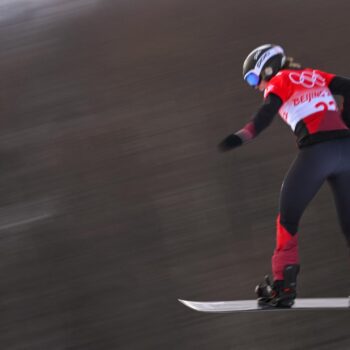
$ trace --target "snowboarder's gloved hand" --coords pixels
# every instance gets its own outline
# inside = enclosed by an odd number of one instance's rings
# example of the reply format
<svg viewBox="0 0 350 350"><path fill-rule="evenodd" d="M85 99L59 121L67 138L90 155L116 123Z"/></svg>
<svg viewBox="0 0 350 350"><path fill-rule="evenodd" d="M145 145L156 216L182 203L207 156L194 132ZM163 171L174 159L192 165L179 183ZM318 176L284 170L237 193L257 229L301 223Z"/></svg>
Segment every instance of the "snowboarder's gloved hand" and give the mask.
<svg viewBox="0 0 350 350"><path fill-rule="evenodd" d="M220 151L223 152L225 152L242 145L243 141L242 140L239 136L235 134L232 134L228 136L222 141L220 143L218 146Z"/></svg>

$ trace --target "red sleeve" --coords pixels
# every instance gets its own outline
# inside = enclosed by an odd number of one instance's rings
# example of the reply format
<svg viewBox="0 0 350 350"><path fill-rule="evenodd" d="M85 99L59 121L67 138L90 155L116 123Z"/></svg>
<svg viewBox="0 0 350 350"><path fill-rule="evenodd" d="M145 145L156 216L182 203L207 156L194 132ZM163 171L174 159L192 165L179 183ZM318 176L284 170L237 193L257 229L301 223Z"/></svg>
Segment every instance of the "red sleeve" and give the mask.
<svg viewBox="0 0 350 350"><path fill-rule="evenodd" d="M315 71L322 76L326 81L326 85L329 86L329 85L335 76L335 74L328 73L323 71L317 70Z"/></svg>
<svg viewBox="0 0 350 350"><path fill-rule="evenodd" d="M264 92L264 99L266 100L267 97L272 93L276 95L281 99L283 103L287 101L290 96L291 92L289 88L289 80L285 79L285 75L282 73L283 74L278 74L270 80Z"/></svg>

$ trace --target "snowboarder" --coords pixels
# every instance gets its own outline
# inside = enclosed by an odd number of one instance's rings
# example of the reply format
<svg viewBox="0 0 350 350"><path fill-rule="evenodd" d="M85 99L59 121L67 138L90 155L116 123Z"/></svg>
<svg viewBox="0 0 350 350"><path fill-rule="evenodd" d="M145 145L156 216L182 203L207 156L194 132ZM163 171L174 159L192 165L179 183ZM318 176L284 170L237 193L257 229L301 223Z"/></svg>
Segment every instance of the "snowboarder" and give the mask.
<svg viewBox="0 0 350 350"><path fill-rule="evenodd" d="M283 120L289 125L296 136L299 151L282 184L277 221L276 245L272 259L273 283L267 277L264 282L256 287L259 305L263 307L291 307L296 297L297 277L299 270L298 243L298 228L300 219L305 209L322 185L327 180L332 189L342 230L350 247L350 100L350 79L310 68L303 68L286 55L282 47L268 44L257 48L248 55L243 65L243 78L250 86L264 93L264 101L249 123L237 132L226 137L219 145L220 151L228 151L252 140L271 123L275 115L279 113ZM343 95L343 108L339 110L333 95Z"/></svg>

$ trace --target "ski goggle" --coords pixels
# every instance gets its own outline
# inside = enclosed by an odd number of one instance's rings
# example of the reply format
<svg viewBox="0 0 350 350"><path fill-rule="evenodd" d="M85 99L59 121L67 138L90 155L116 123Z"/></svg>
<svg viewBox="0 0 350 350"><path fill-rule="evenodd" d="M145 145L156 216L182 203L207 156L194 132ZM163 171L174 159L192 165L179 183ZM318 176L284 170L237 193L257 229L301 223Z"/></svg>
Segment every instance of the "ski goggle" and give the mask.
<svg viewBox="0 0 350 350"><path fill-rule="evenodd" d="M250 72L246 75L245 80L251 87L255 87L259 85L260 81L260 77L255 73L254 72Z"/></svg>
<svg viewBox="0 0 350 350"><path fill-rule="evenodd" d="M283 49L279 46L275 46L262 54L258 61L256 63L254 68L249 71L245 74L244 79L249 85L253 87L257 87L260 83L260 76L262 69L269 59L278 54L282 54L284 60L284 53Z"/></svg>

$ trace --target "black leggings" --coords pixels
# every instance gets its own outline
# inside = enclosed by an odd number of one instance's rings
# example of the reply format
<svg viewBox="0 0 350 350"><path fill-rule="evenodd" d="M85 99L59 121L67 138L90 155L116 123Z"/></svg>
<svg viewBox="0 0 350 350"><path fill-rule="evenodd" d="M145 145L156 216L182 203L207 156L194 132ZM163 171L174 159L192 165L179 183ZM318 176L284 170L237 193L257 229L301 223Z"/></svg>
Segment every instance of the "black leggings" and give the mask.
<svg viewBox="0 0 350 350"><path fill-rule="evenodd" d="M280 198L280 210L277 222L277 244L272 261L274 276L275 279L281 279L283 275L283 268L288 264L298 263L298 250L297 237L299 222L303 213L307 206L325 181L327 180L331 187L335 201L337 211L342 230L346 238L348 244L350 247L350 138L345 138L320 143L301 149L296 159L293 163L286 176L282 186Z"/></svg>

